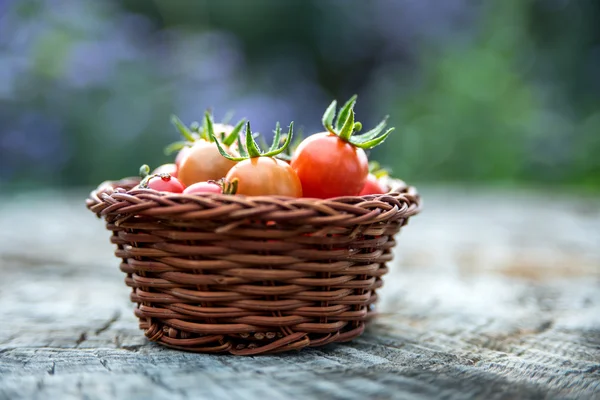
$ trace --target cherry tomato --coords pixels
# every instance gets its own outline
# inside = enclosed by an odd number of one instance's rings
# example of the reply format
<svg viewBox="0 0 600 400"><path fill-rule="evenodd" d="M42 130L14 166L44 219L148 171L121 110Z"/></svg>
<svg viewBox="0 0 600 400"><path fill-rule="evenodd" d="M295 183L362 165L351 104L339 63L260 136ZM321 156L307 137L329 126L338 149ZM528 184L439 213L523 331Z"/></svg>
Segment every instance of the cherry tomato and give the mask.
<svg viewBox="0 0 600 400"><path fill-rule="evenodd" d="M183 147L178 153L175 160L175 165L179 168L180 165L183 160L188 153L190 149L190 147Z"/></svg>
<svg viewBox="0 0 600 400"><path fill-rule="evenodd" d="M156 168L152 173L154 175L164 174L168 174L172 176L173 177L177 177L177 171L178 169L176 164L172 163L167 163L169 164L164 164Z"/></svg>
<svg viewBox="0 0 600 400"><path fill-rule="evenodd" d="M215 193L222 194L222 188L215 182L198 182L187 187L183 192L183 194L206 193Z"/></svg>
<svg viewBox="0 0 600 400"><path fill-rule="evenodd" d="M372 194L382 194L387 192L387 190L379 181L375 175L369 174L366 182L364 186L359 194L360 196Z"/></svg>
<svg viewBox="0 0 600 400"><path fill-rule="evenodd" d="M297 174L302 184L303 193L305 197L320 198L328 198L342 196L354 196L359 194L367 179L368 173L368 160L365 151L328 132L322 132L308 137L302 141L296 150L290 164Z"/></svg>
<svg viewBox="0 0 600 400"><path fill-rule="evenodd" d="M158 191L170 192L175 193L181 193L184 191L185 187L177 178L169 176L168 173L160 176L154 176L148 180L147 185L148 188Z"/></svg>
<svg viewBox="0 0 600 400"><path fill-rule="evenodd" d="M178 174L178 178L184 185L188 186L198 182L204 182L210 180L217 180L224 177L236 163L222 156L219 152L215 144L204 140L199 140L187 151L179 165Z"/></svg>
<svg viewBox="0 0 600 400"><path fill-rule="evenodd" d="M291 167L283 161L269 157L255 157L240 162L233 167L226 176L227 180L232 181L238 179L238 184L237 193L250 196L269 195L273 195L295 197L302 197L302 185L297 175Z"/></svg>

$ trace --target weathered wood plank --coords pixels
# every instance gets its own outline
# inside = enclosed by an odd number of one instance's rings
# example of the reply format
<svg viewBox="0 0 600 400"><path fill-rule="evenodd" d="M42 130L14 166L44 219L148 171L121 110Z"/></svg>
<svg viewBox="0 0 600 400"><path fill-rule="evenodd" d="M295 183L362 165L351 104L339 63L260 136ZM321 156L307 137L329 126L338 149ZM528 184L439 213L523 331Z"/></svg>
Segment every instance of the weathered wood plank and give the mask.
<svg viewBox="0 0 600 400"><path fill-rule="evenodd" d="M380 304L381 315L362 337L352 343L275 356L245 357L197 355L169 350L147 342L138 330L125 286L101 222L95 220L82 204L56 195L3 198L0 217L0 398L165 398L176 399L201 398L442 398L600 398L600 203L597 198L562 197L528 193L476 191L437 188L425 192L426 210L401 234L397 262L387 277Z"/></svg>

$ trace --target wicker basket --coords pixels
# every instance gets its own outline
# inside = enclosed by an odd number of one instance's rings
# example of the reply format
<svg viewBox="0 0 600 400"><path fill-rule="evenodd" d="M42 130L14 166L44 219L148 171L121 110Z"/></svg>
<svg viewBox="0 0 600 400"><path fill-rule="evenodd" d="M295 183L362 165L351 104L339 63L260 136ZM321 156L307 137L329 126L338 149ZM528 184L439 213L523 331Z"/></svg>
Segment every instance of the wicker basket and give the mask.
<svg viewBox="0 0 600 400"><path fill-rule="evenodd" d="M92 193L86 203L89 209L106 220L107 227L113 234L111 240L118 247L115 253L121 260L120 269L126 274L125 283L132 288L131 301L137 304L135 313L147 338L172 348L195 352L246 355L281 352L351 340L362 333L375 301L395 245L394 236L419 209L420 200L416 190L400 181L391 181L392 190L388 194L320 200L303 198L253 197L225 195L185 195L161 193L146 189L132 189L140 180L126 179L118 182L106 182Z"/></svg>

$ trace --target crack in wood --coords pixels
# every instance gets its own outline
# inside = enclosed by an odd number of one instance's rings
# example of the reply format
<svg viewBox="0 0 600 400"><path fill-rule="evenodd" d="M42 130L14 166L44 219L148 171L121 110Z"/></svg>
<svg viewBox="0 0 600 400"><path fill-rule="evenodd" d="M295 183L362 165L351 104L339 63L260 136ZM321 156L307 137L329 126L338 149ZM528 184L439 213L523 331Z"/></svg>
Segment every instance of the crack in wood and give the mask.
<svg viewBox="0 0 600 400"><path fill-rule="evenodd" d="M95 331L95 334L98 335L107 330L121 317L121 313L119 310L115 311L113 315L108 321Z"/></svg>
<svg viewBox="0 0 600 400"><path fill-rule="evenodd" d="M56 362L52 362L52 364L51 368L47 371L49 375L54 375L55 373Z"/></svg>
<svg viewBox="0 0 600 400"><path fill-rule="evenodd" d="M589 373L593 373L600 372L600 364L593 366L586 369L582 372ZM600 381L600 376L599 379Z"/></svg>
<svg viewBox="0 0 600 400"><path fill-rule="evenodd" d="M543 333L549 330L553 327L554 323L555 322L551 320L547 320L537 327L535 333L538 334Z"/></svg>
<svg viewBox="0 0 600 400"><path fill-rule="evenodd" d="M118 347L120 349L132 352L139 352L140 349L147 346L148 345L120 345L122 346Z"/></svg>
<svg viewBox="0 0 600 400"><path fill-rule="evenodd" d="M82 332L79 337L76 341L76 346L78 346L82 343L87 340L87 334L86 332Z"/></svg>
<svg viewBox="0 0 600 400"><path fill-rule="evenodd" d="M103 359L98 356L98 357L100 360L100 362L104 368L108 371L112 371L110 367L108 365L108 361L104 359Z"/></svg>
<svg viewBox="0 0 600 400"><path fill-rule="evenodd" d="M515 347L524 341L527 337L539 335L551 330L554 325L554 321L550 320L547 320L532 329L520 329L516 331L501 335L492 335L486 334L480 335L477 339L471 338L466 342L484 348L497 352L507 353L520 356L527 351L527 348L524 349ZM483 340L476 340L478 339L485 339Z"/></svg>

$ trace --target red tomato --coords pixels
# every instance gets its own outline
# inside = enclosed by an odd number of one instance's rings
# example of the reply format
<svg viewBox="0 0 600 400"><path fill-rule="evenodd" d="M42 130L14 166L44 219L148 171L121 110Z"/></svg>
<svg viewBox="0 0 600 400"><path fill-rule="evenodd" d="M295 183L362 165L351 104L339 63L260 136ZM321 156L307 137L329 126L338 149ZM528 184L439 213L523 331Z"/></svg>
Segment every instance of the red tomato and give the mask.
<svg viewBox="0 0 600 400"><path fill-rule="evenodd" d="M217 183L209 182L198 182L187 187L183 192L183 194L206 193L215 193L222 194L222 189Z"/></svg>
<svg viewBox="0 0 600 400"><path fill-rule="evenodd" d="M359 195L361 196L365 195L374 194L382 194L388 191L384 187L379 181L375 175L369 174L366 182Z"/></svg>
<svg viewBox="0 0 600 400"><path fill-rule="evenodd" d="M302 141L296 150L291 161L291 166L296 172L302 184L303 193L305 197L320 198L328 198L342 196L354 196L359 194L365 183L368 175L368 160L365 151L328 132L324 132L310 136Z"/></svg>
<svg viewBox="0 0 600 400"><path fill-rule="evenodd" d="M210 180L217 180L223 178L236 163L222 156L219 152L216 144L203 140L199 140L185 153L179 165L178 173L178 177L184 185L188 186L198 182L204 182Z"/></svg>
<svg viewBox="0 0 600 400"><path fill-rule="evenodd" d="M253 196L266 195L273 195L295 197L302 197L302 185L297 175L291 167L283 161L269 157L255 157L237 163L227 174L226 179L231 182L235 179L239 180L237 191L238 194Z"/></svg>
<svg viewBox="0 0 600 400"><path fill-rule="evenodd" d="M173 177L177 177L177 171L178 169L176 164L170 163L168 164L164 164L156 168L152 173L152 175L167 174L171 175Z"/></svg>
<svg viewBox="0 0 600 400"><path fill-rule="evenodd" d="M160 176L155 176L149 179L147 183L147 187L154 190L159 191L169 192L176 193L182 193L186 187L176 178L170 176L167 174Z"/></svg>

